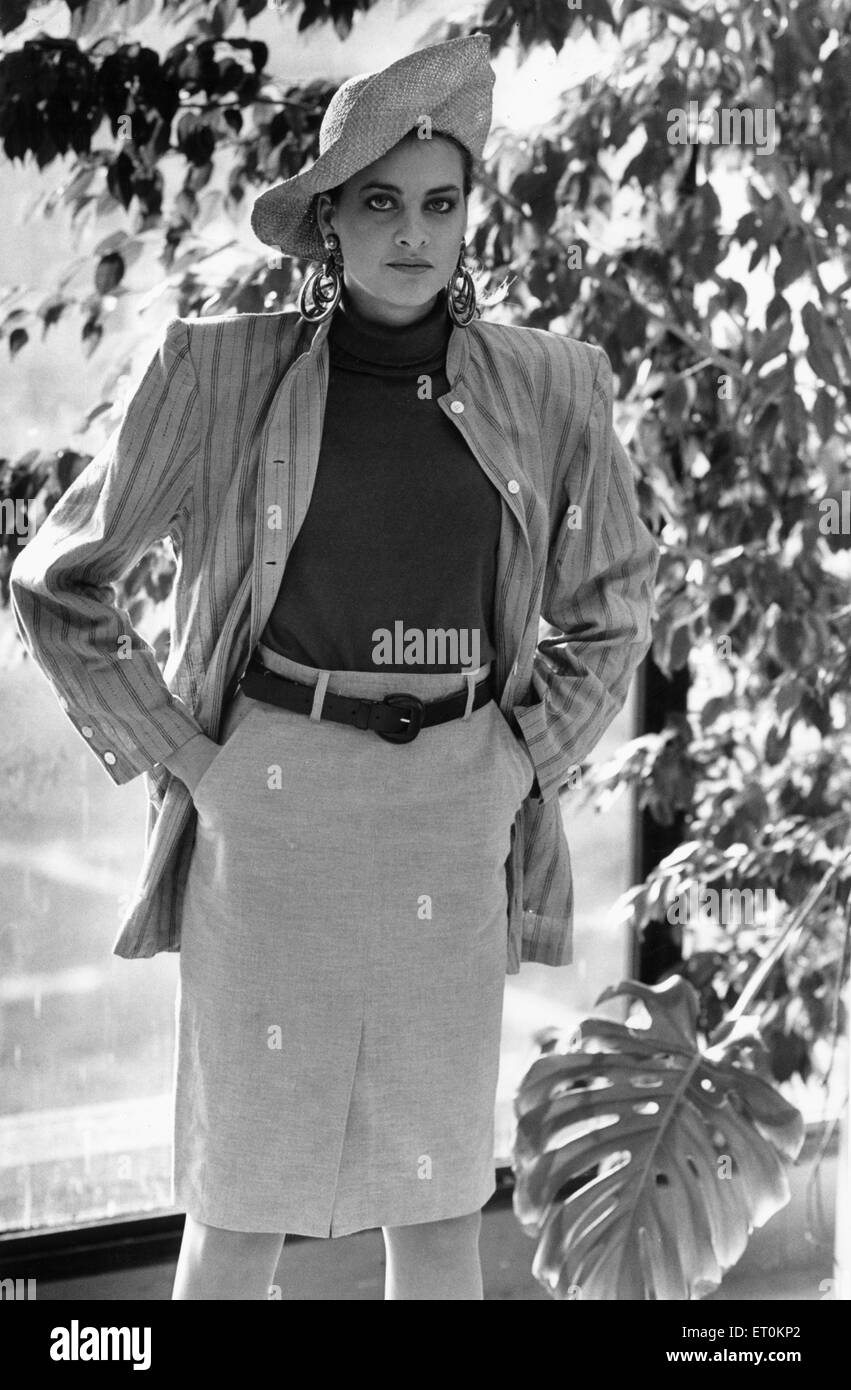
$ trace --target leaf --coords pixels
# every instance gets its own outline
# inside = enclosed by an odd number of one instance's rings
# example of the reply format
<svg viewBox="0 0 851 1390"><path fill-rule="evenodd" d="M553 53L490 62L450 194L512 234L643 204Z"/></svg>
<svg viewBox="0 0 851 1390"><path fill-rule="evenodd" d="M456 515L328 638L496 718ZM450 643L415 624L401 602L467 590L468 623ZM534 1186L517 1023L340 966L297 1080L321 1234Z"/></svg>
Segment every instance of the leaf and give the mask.
<svg viewBox="0 0 851 1390"><path fill-rule="evenodd" d="M648 130L648 137L644 147L629 163L621 178L621 183L625 185L633 176L637 179L642 189L658 184L665 173L670 162L670 148L664 139L659 139L655 131L651 133Z"/></svg>
<svg viewBox="0 0 851 1390"><path fill-rule="evenodd" d="M790 728L783 732L776 726L771 726L766 733L764 745L764 752L766 761L769 766L775 766L781 762L788 750L790 738Z"/></svg>
<svg viewBox="0 0 851 1390"><path fill-rule="evenodd" d="M0 31L4 35L11 32L21 24L26 18L30 0L0 0Z"/></svg>
<svg viewBox="0 0 851 1390"><path fill-rule="evenodd" d="M677 377L670 381L665 388L663 395L663 404L665 412L669 420L676 421L684 415L691 402L687 382L681 378Z"/></svg>
<svg viewBox="0 0 851 1390"><path fill-rule="evenodd" d="M714 631L727 632L736 612L736 599L733 594L721 593L713 596L709 604L708 615L709 621Z"/></svg>
<svg viewBox="0 0 851 1390"><path fill-rule="evenodd" d="M173 203L173 210L176 216L184 221L187 225L191 225L198 212L198 203L197 199L192 191L184 187L176 196Z"/></svg>
<svg viewBox="0 0 851 1390"><path fill-rule="evenodd" d="M88 429L96 418L113 408L114 402L106 400L99 403L88 412L84 418L81 428L81 433Z"/></svg>
<svg viewBox="0 0 851 1390"><path fill-rule="evenodd" d="M804 305L800 315L808 338L808 345L806 353L807 360L815 374L831 385L839 388L842 384L832 355L832 351L824 322L817 307L811 302Z"/></svg>
<svg viewBox="0 0 851 1390"><path fill-rule="evenodd" d="M833 436L835 430L836 410L835 401L826 389L822 388L818 391L815 404L812 413L812 417L821 440L825 442Z"/></svg>
<svg viewBox="0 0 851 1390"><path fill-rule="evenodd" d="M133 164L126 152L121 152L112 164L107 169L107 187L109 194L126 209L133 195ZM99 199L98 211L101 211Z"/></svg>
<svg viewBox="0 0 851 1390"><path fill-rule="evenodd" d="M98 256L104 256L113 251L124 246L128 239L125 231L117 231L110 234L101 240L94 249L94 254Z"/></svg>
<svg viewBox="0 0 851 1390"><path fill-rule="evenodd" d="M113 252L102 257L95 271L95 287L98 295L106 295L118 286L124 274L125 267L123 259L118 253Z"/></svg>
<svg viewBox="0 0 851 1390"><path fill-rule="evenodd" d="M526 1232L538 1239L532 1274L554 1297L563 1299L579 1288L583 1300L684 1300L699 1297L717 1287L725 1270L740 1258L751 1232L789 1202L790 1188L781 1157L796 1158L805 1139L803 1117L770 1084L765 1048L744 1026L703 1053L697 1044L698 995L688 982L677 975L659 987L628 981L605 991L598 1002L625 996L645 1009L651 1024L646 1030L605 1018L584 1019L570 1051L550 1052L535 1061L523 1079L514 1103L518 1120L513 1159L515 1175L514 1210Z"/></svg>
<svg viewBox="0 0 851 1390"><path fill-rule="evenodd" d="M237 0L218 0L214 8L211 20L212 30L217 37L221 37L230 23L236 12Z"/></svg>
<svg viewBox="0 0 851 1390"><path fill-rule="evenodd" d="M154 0L126 0L125 18L124 23L129 27L139 24L152 12L154 5Z"/></svg>
<svg viewBox="0 0 851 1390"><path fill-rule="evenodd" d="M684 668L687 664L692 642L689 623L682 623L674 630L670 645L669 660L670 670L676 671Z"/></svg>
<svg viewBox="0 0 851 1390"><path fill-rule="evenodd" d="M55 462L56 477L60 493L64 493L70 485L83 470L91 459L90 455L85 454L81 455L75 451L66 449L61 451L56 455Z"/></svg>
<svg viewBox="0 0 851 1390"><path fill-rule="evenodd" d="M811 1070L808 1047L805 1040L796 1032L786 1033L779 1026L767 1033L767 1040L770 1052L772 1071L778 1081L786 1081L797 1072L805 1082Z"/></svg>
<svg viewBox="0 0 851 1390"><path fill-rule="evenodd" d="M213 164L211 160L207 164L191 166L187 172L185 183L186 189L192 193L199 192L206 187L213 173Z"/></svg>
<svg viewBox="0 0 851 1390"><path fill-rule="evenodd" d="M711 726L720 715L730 709L730 700L726 697L712 697L701 707L700 715L701 728L705 730Z"/></svg>
<svg viewBox="0 0 851 1390"><path fill-rule="evenodd" d="M701 841L697 840L693 840L684 842L668 855L660 862L660 867L669 868L688 860L701 848Z"/></svg>
<svg viewBox="0 0 851 1390"><path fill-rule="evenodd" d="M70 37L75 40L84 37L97 28L99 22L98 5L90 0L66 0L68 7L72 12L72 20L69 30Z"/></svg>
<svg viewBox="0 0 851 1390"><path fill-rule="evenodd" d="M780 291L796 280L810 268L810 260L805 232L797 228L788 230L783 236L780 247L780 262L775 273L775 287Z"/></svg>
<svg viewBox="0 0 851 1390"><path fill-rule="evenodd" d="M68 306L68 302L59 295L51 295L42 303L36 311L41 319L43 326L43 337L48 328L56 324L64 311Z"/></svg>
<svg viewBox="0 0 851 1390"><path fill-rule="evenodd" d="M773 647L778 657L787 667L794 668L798 667L801 655L802 635L800 622L792 616L783 614L779 617L774 630L774 636Z"/></svg>
<svg viewBox="0 0 851 1390"><path fill-rule="evenodd" d="M787 350L791 338L792 328L791 319L785 319L763 336L752 354L752 364L755 371Z"/></svg>
<svg viewBox="0 0 851 1390"><path fill-rule="evenodd" d="M804 683L794 677L784 684L776 694L775 705L777 713L781 715L798 708L806 689Z"/></svg>
<svg viewBox="0 0 851 1390"><path fill-rule="evenodd" d="M81 337L85 347L87 356L91 356L96 349L102 336L103 330L102 324L94 318L89 318L83 326L81 333Z"/></svg>
<svg viewBox="0 0 851 1390"><path fill-rule="evenodd" d="M9 334L9 345L10 355L12 358L25 346L28 341L28 334L26 329L22 328L16 328Z"/></svg>
<svg viewBox="0 0 851 1390"><path fill-rule="evenodd" d="M64 202L71 202L80 197L86 192L95 176L96 170L92 168L82 167L77 172L62 192Z"/></svg>
<svg viewBox="0 0 851 1390"><path fill-rule="evenodd" d="M215 132L211 125L200 117L193 114L186 114L179 121L177 127L177 140L178 148L191 164L202 165L209 163L215 148Z"/></svg>

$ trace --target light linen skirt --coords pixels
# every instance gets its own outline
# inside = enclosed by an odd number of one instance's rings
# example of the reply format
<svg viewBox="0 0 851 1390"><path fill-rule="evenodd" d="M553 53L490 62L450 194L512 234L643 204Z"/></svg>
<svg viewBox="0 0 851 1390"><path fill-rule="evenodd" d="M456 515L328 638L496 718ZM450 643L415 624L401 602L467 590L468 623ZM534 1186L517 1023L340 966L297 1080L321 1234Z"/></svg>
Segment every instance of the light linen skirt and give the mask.
<svg viewBox="0 0 851 1390"><path fill-rule="evenodd" d="M176 1012L173 1201L199 1221L229 1229L334 1237L369 1228L426 1222L479 1210L495 1191L494 1115L507 952L507 862L513 820L533 781L533 764L493 700L474 712L424 730L409 744L393 744L373 733L255 701L238 691L223 720L222 747L196 788L197 828L184 900ZM369 699L404 690L428 700L471 687L490 667L466 674L324 672L282 657L259 644L263 664L294 680Z"/></svg>

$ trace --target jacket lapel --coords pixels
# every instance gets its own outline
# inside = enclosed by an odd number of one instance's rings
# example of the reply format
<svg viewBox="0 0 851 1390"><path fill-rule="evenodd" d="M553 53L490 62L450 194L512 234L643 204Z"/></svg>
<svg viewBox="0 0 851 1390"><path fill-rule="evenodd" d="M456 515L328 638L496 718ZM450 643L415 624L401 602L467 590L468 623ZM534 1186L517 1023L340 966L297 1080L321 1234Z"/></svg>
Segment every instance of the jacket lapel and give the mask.
<svg viewBox="0 0 851 1390"><path fill-rule="evenodd" d="M306 515L316 477L329 376L328 349L325 342L331 323L330 317L318 324L307 353L302 353L287 370L272 401L260 443L253 556L249 651L253 651L272 611L288 555Z"/></svg>

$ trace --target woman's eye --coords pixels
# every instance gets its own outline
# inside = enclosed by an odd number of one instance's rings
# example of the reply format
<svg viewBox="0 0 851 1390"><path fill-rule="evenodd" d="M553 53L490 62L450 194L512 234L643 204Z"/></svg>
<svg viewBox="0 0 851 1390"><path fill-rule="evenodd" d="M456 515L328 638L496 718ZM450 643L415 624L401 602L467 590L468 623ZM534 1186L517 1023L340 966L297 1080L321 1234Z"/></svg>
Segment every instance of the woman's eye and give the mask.
<svg viewBox="0 0 851 1390"><path fill-rule="evenodd" d="M389 195L380 195L376 194L369 197L367 201L367 205L371 210L382 211L388 210L386 207L374 207L375 202L393 203ZM436 210L445 215L454 208L455 204L452 199L444 198L437 198L430 201L432 206L438 203L446 205L444 207Z"/></svg>

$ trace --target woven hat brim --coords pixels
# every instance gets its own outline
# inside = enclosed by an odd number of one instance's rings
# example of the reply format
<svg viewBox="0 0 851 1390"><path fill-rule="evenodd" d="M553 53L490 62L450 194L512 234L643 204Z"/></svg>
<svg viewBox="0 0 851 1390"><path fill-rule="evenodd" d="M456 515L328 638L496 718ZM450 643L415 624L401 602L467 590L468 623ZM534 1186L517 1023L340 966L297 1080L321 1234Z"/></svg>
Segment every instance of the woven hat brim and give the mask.
<svg viewBox="0 0 851 1390"><path fill-rule="evenodd" d="M251 225L259 240L288 254L320 261L327 255L313 212L315 194L336 187L391 149L427 115L435 128L453 135L469 149L475 160L480 158L489 133L492 116L492 88L496 78L488 61L490 39L481 33L422 49L374 73L362 74L345 81L331 101L320 132L320 154L311 167L258 196L252 208Z"/></svg>

